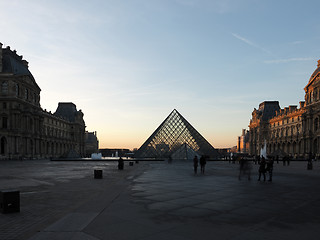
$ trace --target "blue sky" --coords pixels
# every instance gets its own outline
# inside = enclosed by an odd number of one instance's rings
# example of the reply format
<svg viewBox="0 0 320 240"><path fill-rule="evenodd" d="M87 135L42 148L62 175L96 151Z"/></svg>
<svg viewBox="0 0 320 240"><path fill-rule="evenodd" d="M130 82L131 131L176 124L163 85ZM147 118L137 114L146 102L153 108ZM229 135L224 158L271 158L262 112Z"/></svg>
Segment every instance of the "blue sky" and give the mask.
<svg viewBox="0 0 320 240"><path fill-rule="evenodd" d="M1 43L14 49L29 62L29 67L41 89L41 107L50 111L55 112L59 102L73 101L83 112L88 131L97 131L101 148L139 148L169 114L175 108L215 147L230 147L235 145L242 128L247 128L254 108L258 108L259 103L266 100L279 100L281 108L291 105L297 105L304 97L304 88L316 66L316 62L320 57L320 26L318 18L319 1L273 0L129 0L103 0L79 1L57 0L53 1L27 0L0 1L1 7L0 13Z"/></svg>

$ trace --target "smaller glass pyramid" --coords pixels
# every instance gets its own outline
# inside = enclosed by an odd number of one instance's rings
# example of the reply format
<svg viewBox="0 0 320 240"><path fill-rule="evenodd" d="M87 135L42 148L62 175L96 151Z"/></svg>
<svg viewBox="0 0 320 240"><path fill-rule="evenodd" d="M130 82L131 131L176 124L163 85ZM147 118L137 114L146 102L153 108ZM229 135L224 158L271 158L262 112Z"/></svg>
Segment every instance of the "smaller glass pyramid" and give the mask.
<svg viewBox="0 0 320 240"><path fill-rule="evenodd" d="M196 155L199 160L201 156L191 148L186 143L182 145L176 151L171 154L171 160L193 160Z"/></svg>
<svg viewBox="0 0 320 240"><path fill-rule="evenodd" d="M209 157L216 157L220 154L212 146L176 109L174 109L169 115L155 131L136 152L135 157L146 158L167 158L172 157L172 154L176 152L181 147L186 144L190 149L200 155L205 155Z"/></svg>

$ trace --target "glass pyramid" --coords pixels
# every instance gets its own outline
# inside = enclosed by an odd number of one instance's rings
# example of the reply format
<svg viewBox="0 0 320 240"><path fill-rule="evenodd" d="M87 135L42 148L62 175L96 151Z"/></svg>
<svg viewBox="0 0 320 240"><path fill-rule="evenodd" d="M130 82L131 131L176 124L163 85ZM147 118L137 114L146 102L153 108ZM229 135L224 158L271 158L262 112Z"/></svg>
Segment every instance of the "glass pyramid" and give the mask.
<svg viewBox="0 0 320 240"><path fill-rule="evenodd" d="M190 147L189 145L185 143L186 144L181 145L176 151L171 154L171 160L193 160L196 155L199 160L201 156L191 148Z"/></svg>
<svg viewBox="0 0 320 240"><path fill-rule="evenodd" d="M181 146L186 144L195 152L200 155L205 155L212 158L220 155L212 146L176 109L174 109L169 115L162 123L137 151L134 157L147 158L168 158L172 156Z"/></svg>

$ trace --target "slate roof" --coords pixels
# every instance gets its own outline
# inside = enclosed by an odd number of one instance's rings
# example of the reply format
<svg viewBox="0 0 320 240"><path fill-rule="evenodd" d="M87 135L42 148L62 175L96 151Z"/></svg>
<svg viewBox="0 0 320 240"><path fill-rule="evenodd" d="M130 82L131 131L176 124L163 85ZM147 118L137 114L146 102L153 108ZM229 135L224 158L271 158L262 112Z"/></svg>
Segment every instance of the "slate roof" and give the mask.
<svg viewBox="0 0 320 240"><path fill-rule="evenodd" d="M70 102L60 102L56 111L54 114L54 115L68 120L71 122L75 122L75 118L77 114L77 111L76 106L74 103Z"/></svg>
<svg viewBox="0 0 320 240"><path fill-rule="evenodd" d="M34 79L33 75L31 73L28 68L28 63L27 61L22 59L22 56L17 55L15 51L11 51L10 48L4 48L6 49L2 49L2 59L3 67L2 72L7 73L12 73L16 75L28 75L33 79Z"/></svg>

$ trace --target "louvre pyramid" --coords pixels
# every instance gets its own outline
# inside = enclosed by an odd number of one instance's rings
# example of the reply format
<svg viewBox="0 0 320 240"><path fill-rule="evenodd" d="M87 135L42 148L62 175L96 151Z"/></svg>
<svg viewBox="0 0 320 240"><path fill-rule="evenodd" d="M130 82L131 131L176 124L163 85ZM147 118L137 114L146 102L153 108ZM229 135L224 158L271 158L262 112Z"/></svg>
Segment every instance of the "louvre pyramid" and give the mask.
<svg viewBox="0 0 320 240"><path fill-rule="evenodd" d="M215 157L220 155L212 146L176 109L174 109L169 115L162 123L137 151L134 157L147 158L168 158L175 152L183 145L186 144L194 151L200 155L206 155L210 157Z"/></svg>
<svg viewBox="0 0 320 240"><path fill-rule="evenodd" d="M201 156L191 148L190 147L189 145L185 143L186 144L181 145L175 152L171 154L171 159L174 160L193 160L194 157L197 156L199 160Z"/></svg>

